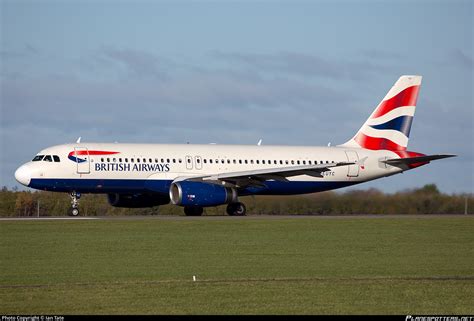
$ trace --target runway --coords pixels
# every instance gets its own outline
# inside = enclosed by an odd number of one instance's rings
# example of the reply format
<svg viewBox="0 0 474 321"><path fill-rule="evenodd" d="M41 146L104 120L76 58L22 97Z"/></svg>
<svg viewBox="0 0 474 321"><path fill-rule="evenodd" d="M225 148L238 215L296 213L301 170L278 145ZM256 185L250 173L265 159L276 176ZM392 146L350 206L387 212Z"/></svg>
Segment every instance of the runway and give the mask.
<svg viewBox="0 0 474 321"><path fill-rule="evenodd" d="M231 216L223 215L219 216L215 215L211 216L178 216L166 215L145 216L141 215L135 216L104 216L78 217L56 216L30 217L6 217L0 218L0 222L5 221L34 221L57 220L81 221L82 220L106 220L127 221L152 220L175 221L181 221L200 220L205 221L228 220L263 220L300 219L330 220L337 219L378 219L401 218L411 219L428 218L447 218L474 217L473 215L455 214L426 214L422 215L400 214L395 215L391 214L364 214L356 215L351 215L259 215L237 216Z"/></svg>

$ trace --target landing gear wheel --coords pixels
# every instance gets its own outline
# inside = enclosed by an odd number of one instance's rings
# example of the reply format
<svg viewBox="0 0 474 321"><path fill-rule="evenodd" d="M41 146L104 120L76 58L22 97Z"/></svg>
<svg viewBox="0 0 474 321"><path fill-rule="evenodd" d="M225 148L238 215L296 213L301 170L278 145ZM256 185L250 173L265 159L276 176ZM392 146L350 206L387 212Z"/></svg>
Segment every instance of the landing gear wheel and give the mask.
<svg viewBox="0 0 474 321"><path fill-rule="evenodd" d="M79 207L78 209L79 204L79 200L81 196L81 194L74 191L73 190L70 194L71 200L71 206L68 213L70 216L74 216L75 217L79 215Z"/></svg>
<svg viewBox="0 0 474 321"><path fill-rule="evenodd" d="M226 211L228 215L233 216L245 216L246 214L246 208L244 204L239 202L235 203L232 203L228 204Z"/></svg>
<svg viewBox="0 0 474 321"><path fill-rule="evenodd" d="M191 206L187 207L184 207L184 212L186 216L201 216L203 213L203 208L198 206Z"/></svg>
<svg viewBox="0 0 474 321"><path fill-rule="evenodd" d="M70 216L75 216L73 217L79 216L79 212L80 213L78 208L71 207L69 213Z"/></svg>

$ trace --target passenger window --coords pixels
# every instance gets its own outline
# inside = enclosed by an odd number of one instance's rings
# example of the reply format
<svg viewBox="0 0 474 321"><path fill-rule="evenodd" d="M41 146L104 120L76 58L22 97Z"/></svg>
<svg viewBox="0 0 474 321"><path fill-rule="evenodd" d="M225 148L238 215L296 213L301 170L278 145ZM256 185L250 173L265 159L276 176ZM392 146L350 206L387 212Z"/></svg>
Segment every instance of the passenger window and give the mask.
<svg viewBox="0 0 474 321"><path fill-rule="evenodd" d="M242 164L242 160L240 158L239 160L239 164Z"/></svg>
<svg viewBox="0 0 474 321"><path fill-rule="evenodd" d="M161 162L162 163L164 163L164 159L162 157Z"/></svg>
<svg viewBox="0 0 474 321"><path fill-rule="evenodd" d="M172 162L175 163L176 163L176 159L172 159Z"/></svg>
<svg viewBox="0 0 474 321"><path fill-rule="evenodd" d="M128 163L128 158L125 158L125 162Z"/></svg>
<svg viewBox="0 0 474 321"><path fill-rule="evenodd" d="M200 163L200 159L198 158L197 157L196 161L199 165Z"/></svg>
<svg viewBox="0 0 474 321"><path fill-rule="evenodd" d="M182 163L182 159L178 159L178 162L181 163Z"/></svg>
<svg viewBox="0 0 474 321"><path fill-rule="evenodd" d="M41 161L43 159L44 155L38 155L34 157L32 161Z"/></svg>
<svg viewBox="0 0 474 321"><path fill-rule="evenodd" d="M50 155L48 155L44 157L43 161L52 162L52 159Z"/></svg>
<svg viewBox="0 0 474 321"><path fill-rule="evenodd" d="M223 165L225 161L224 160L223 158L221 161L221 162Z"/></svg>
<svg viewBox="0 0 474 321"><path fill-rule="evenodd" d="M104 158L101 158L101 162L104 162Z"/></svg>
<svg viewBox="0 0 474 321"><path fill-rule="evenodd" d="M236 164L236 160L234 158L233 160L233 164Z"/></svg>
<svg viewBox="0 0 474 321"><path fill-rule="evenodd" d="M140 161L139 157L138 159L137 157L137 163L141 162Z"/></svg>
<svg viewBox="0 0 474 321"><path fill-rule="evenodd" d="M122 158L119 158L119 162L122 163Z"/></svg>
<svg viewBox="0 0 474 321"><path fill-rule="evenodd" d="M107 158L107 162L110 162L110 158Z"/></svg>
<svg viewBox="0 0 474 321"><path fill-rule="evenodd" d="M167 163L170 163L170 159L167 159Z"/></svg>
<svg viewBox="0 0 474 321"><path fill-rule="evenodd" d="M149 159L149 163L152 163L153 162L151 158Z"/></svg>
<svg viewBox="0 0 474 321"><path fill-rule="evenodd" d="M146 163L146 159L144 158L143 157L143 162Z"/></svg>
<svg viewBox="0 0 474 321"><path fill-rule="evenodd" d="M113 162L115 163L116 162L116 158L113 158Z"/></svg>
<svg viewBox="0 0 474 321"><path fill-rule="evenodd" d="M291 164L294 165L295 164L294 160L291 160Z"/></svg>
<svg viewBox="0 0 474 321"><path fill-rule="evenodd" d="M259 164L259 160L256 160L256 164Z"/></svg>
<svg viewBox="0 0 474 321"><path fill-rule="evenodd" d="M207 159L203 159L203 163L207 164L205 163L207 163Z"/></svg>
<svg viewBox="0 0 474 321"><path fill-rule="evenodd" d="M231 163L230 159L228 159L227 162L229 165Z"/></svg>
<svg viewBox="0 0 474 321"><path fill-rule="evenodd" d="M253 164L255 162L252 160L250 160L250 164Z"/></svg>
<svg viewBox="0 0 474 321"><path fill-rule="evenodd" d="M297 161L297 165L300 165L300 161L298 159Z"/></svg>
<svg viewBox="0 0 474 321"><path fill-rule="evenodd" d="M212 164L213 162L213 160L211 159L209 159L209 163Z"/></svg>
<svg viewBox="0 0 474 321"><path fill-rule="evenodd" d="M189 157L187 160L188 165L189 164L191 163L191 159Z"/></svg>
<svg viewBox="0 0 474 321"><path fill-rule="evenodd" d="M244 164L248 164L248 160L243 161L246 163Z"/></svg>
<svg viewBox="0 0 474 321"><path fill-rule="evenodd" d="M281 159L280 162L281 166L283 163L283 161Z"/></svg>
<svg viewBox="0 0 474 321"><path fill-rule="evenodd" d="M59 156L55 155L53 155L54 162L60 162L60 160Z"/></svg>
<svg viewBox="0 0 474 321"><path fill-rule="evenodd" d="M132 158L130 160L132 164L134 162L134 158Z"/></svg>

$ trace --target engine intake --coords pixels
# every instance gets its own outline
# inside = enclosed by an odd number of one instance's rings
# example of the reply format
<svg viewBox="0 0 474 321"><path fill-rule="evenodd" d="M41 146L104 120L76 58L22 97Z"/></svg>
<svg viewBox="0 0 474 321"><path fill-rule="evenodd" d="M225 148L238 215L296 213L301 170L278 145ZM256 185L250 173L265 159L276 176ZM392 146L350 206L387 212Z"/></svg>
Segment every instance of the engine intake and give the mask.
<svg viewBox="0 0 474 321"><path fill-rule="evenodd" d="M234 188L226 187L214 184L188 181L183 181L181 182L176 182L171 184L169 193L172 204L182 206L199 206L203 207L210 206L215 206L235 202L237 201L237 192Z"/></svg>

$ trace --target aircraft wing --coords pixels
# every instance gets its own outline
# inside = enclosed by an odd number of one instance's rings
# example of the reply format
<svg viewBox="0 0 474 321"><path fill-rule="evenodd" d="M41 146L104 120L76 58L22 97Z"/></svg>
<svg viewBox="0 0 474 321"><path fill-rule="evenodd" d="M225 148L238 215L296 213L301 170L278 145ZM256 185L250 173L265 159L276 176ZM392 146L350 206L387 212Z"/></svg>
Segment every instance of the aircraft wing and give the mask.
<svg viewBox="0 0 474 321"><path fill-rule="evenodd" d="M302 175L307 175L315 177L323 177L322 173L330 170L330 168L357 164L354 162L333 162L324 164L310 165L295 166L279 168L264 169L244 171L234 172L228 172L220 174L214 174L201 176L185 177L179 177L173 181L175 182L182 181L199 181L218 184L220 185L225 184L231 186L240 187L259 186L265 188L264 181L272 179L278 181L288 181L287 177Z"/></svg>
<svg viewBox="0 0 474 321"><path fill-rule="evenodd" d="M395 166L400 165L409 165L419 163L428 163L433 160L441 159L445 158L454 157L458 155L447 154L445 155L428 155L416 157L403 158L393 159L389 159L381 162L391 165Z"/></svg>

